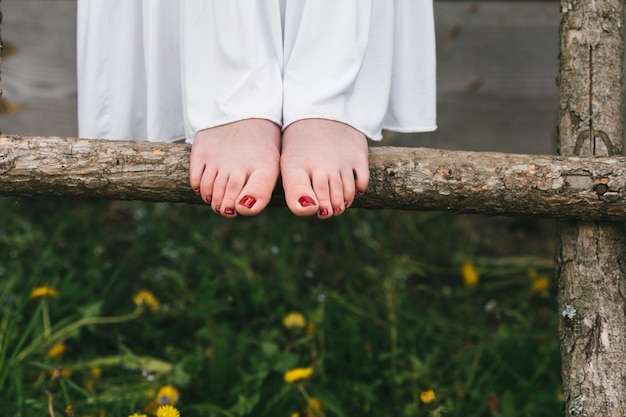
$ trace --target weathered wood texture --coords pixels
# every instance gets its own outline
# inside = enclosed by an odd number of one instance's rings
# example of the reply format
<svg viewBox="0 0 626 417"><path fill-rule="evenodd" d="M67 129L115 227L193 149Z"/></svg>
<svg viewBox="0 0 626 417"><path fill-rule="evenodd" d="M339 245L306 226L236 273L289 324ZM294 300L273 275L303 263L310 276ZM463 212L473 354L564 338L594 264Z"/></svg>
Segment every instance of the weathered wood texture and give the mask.
<svg viewBox="0 0 626 417"><path fill-rule="evenodd" d="M622 417L626 415L626 272L625 255L626 243L624 225L620 223L580 221L561 221L560 226L560 246L558 250L560 333L566 416L607 416ZM624 12L622 0L561 0L561 41L560 98L561 111L559 127L560 150L562 155L589 155L602 156L622 154L623 74L623 20Z"/></svg>
<svg viewBox="0 0 626 417"><path fill-rule="evenodd" d="M510 215L534 215L546 217L592 219L626 219L626 157L591 158L450 151L421 148L393 148L381 147L370 149L371 182L368 192L356 202L356 206L369 209L444 210L456 212ZM188 171L189 145L167 144L139 141L115 141L49 137L0 136L0 195L29 196L58 196L78 198L124 199L194 203L203 203L188 186ZM281 191L277 190L272 206L284 206Z"/></svg>

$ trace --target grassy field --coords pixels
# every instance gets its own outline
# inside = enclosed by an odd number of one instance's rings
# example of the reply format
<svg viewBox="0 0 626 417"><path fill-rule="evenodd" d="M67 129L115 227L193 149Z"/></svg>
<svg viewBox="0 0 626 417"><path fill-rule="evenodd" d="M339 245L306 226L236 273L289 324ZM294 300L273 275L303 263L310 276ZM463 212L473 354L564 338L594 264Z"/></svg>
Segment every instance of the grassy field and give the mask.
<svg viewBox="0 0 626 417"><path fill-rule="evenodd" d="M271 209L259 217L223 220L202 206L117 202L5 198L0 200L0 408L1 416L105 416L154 415L160 404L174 405L182 416L451 416L474 417L554 416L562 414L555 289L549 239L519 247L512 245L517 228L484 234L483 223L449 214L353 210L328 222L293 217L287 210Z"/></svg>

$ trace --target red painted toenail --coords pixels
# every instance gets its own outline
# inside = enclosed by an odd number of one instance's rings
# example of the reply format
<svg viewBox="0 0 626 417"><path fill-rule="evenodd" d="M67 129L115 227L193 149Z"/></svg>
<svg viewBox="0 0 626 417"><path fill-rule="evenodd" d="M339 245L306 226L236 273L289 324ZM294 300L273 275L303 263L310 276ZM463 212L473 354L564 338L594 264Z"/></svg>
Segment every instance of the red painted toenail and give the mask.
<svg viewBox="0 0 626 417"><path fill-rule="evenodd" d="M311 197L307 196L302 196L298 201L301 205L302 207L306 207L317 204L316 203Z"/></svg>
<svg viewBox="0 0 626 417"><path fill-rule="evenodd" d="M334 214L338 214L342 212L340 211L342 211L340 207L333 207L333 210Z"/></svg>
<svg viewBox="0 0 626 417"><path fill-rule="evenodd" d="M208 204L210 204L212 200L211 201L211 196L207 196L206 198L205 196L205 202Z"/></svg>
<svg viewBox="0 0 626 417"><path fill-rule="evenodd" d="M255 197L249 195L245 195L240 201L239 204L240 204L250 209L252 208L257 201Z"/></svg>
<svg viewBox="0 0 626 417"><path fill-rule="evenodd" d="M323 208L319 210L319 215L322 216L326 216L330 213L329 212L326 208Z"/></svg>
<svg viewBox="0 0 626 417"><path fill-rule="evenodd" d="M356 196L361 197L364 195L364 192L360 191L357 191L356 194Z"/></svg>
<svg viewBox="0 0 626 417"><path fill-rule="evenodd" d="M200 194L200 190L201 189L197 188L193 190L195 194Z"/></svg>
<svg viewBox="0 0 626 417"><path fill-rule="evenodd" d="M224 210L224 214L227 215L233 215L235 214L235 210L232 208L227 208Z"/></svg>

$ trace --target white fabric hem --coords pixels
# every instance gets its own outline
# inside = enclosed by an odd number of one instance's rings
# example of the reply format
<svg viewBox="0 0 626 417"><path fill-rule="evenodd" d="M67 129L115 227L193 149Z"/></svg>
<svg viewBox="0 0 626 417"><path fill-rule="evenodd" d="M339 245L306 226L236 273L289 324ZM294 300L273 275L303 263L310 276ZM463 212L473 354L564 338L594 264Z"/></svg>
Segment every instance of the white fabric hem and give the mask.
<svg viewBox="0 0 626 417"><path fill-rule="evenodd" d="M282 126L282 122L279 119L278 122L275 118L265 115L260 115L253 115L231 116L226 118L222 118L215 120L210 123L206 124L202 124L202 127L192 129L193 132L192 137L187 137L186 139L188 143L193 143L193 141L198 132L208 129L213 128L240 121L252 119L260 119L267 120L275 124L280 127Z"/></svg>

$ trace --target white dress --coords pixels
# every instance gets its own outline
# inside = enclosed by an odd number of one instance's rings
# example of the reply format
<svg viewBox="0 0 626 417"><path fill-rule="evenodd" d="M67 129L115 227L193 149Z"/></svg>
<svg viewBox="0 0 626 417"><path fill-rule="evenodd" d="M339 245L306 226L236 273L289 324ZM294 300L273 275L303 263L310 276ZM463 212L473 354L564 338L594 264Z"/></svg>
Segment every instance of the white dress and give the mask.
<svg viewBox="0 0 626 417"><path fill-rule="evenodd" d="M78 0L78 94L79 135L86 138L143 139L158 141L192 140L198 130L248 118L265 118L285 127L297 120L308 118L325 118L349 124L374 140L380 139L382 129L406 132L432 131L436 128L436 64L432 0Z"/></svg>

